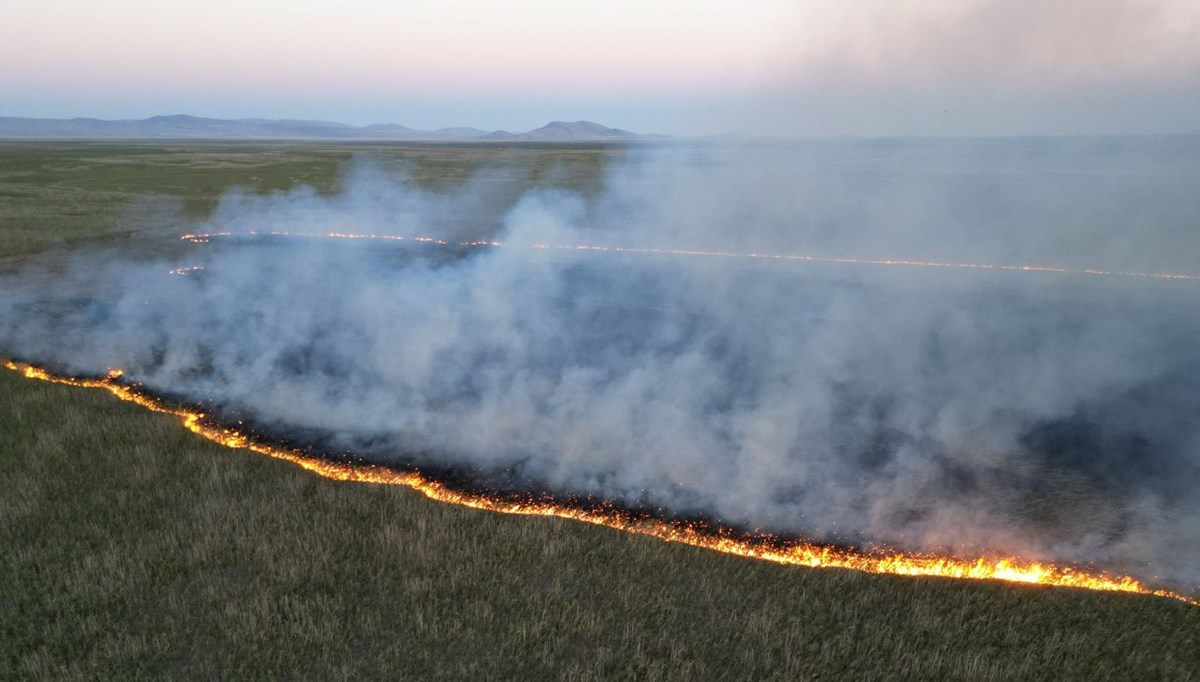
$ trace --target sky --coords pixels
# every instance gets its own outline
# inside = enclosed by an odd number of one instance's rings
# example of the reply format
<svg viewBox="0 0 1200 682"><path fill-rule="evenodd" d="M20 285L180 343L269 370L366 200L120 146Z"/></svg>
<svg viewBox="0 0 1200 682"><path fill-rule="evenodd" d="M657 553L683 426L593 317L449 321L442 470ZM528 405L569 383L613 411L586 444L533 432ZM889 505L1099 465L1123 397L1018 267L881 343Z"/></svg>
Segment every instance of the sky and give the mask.
<svg viewBox="0 0 1200 682"><path fill-rule="evenodd" d="M1200 3L1193 0L749 0L744 2L599 0L499 2L469 0L385 2L378 0L149 1L0 0L0 116L134 118L177 113L216 117L308 118L359 124L391 122L422 128L468 125L489 129L528 130L551 120L586 119L637 131L673 134L854 135L976 135L1200 132Z"/></svg>

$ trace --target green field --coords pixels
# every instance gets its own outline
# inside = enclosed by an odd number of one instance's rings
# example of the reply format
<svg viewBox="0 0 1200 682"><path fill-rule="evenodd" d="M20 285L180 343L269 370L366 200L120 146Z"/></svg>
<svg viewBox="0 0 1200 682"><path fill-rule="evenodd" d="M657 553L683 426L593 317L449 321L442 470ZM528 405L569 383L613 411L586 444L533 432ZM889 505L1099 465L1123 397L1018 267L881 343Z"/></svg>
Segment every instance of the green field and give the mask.
<svg viewBox="0 0 1200 682"><path fill-rule="evenodd" d="M179 427L175 420L89 390L48 384L0 370L0 679L192 678L845 679L1200 679L1200 608L1167 599L986 583L904 578L770 565L562 520L503 516L433 502L405 488L327 481L285 463L206 442ZM167 145L0 142L0 267L12 271L36 253L129 246L135 234L172 249L173 236L208 213L231 184L266 192L306 183L335 192L340 170L356 154L407 167L419 183L460 183L480 168L503 168L514 193L533 183L593 188L615 150L581 147Z"/></svg>
<svg viewBox="0 0 1200 682"><path fill-rule="evenodd" d="M192 145L180 146L121 143L32 143L0 140L0 259L6 260L50 249L69 248L100 239L110 246L131 235L178 235L189 221L205 218L228 188L236 186L264 193L308 185L323 193L335 192L346 164L356 158L390 169L402 169L422 187L440 187L464 182L477 174L515 195L532 185L566 187L582 192L595 187L607 161L623 152L589 145L539 146L390 145L292 146L244 143L219 146Z"/></svg>

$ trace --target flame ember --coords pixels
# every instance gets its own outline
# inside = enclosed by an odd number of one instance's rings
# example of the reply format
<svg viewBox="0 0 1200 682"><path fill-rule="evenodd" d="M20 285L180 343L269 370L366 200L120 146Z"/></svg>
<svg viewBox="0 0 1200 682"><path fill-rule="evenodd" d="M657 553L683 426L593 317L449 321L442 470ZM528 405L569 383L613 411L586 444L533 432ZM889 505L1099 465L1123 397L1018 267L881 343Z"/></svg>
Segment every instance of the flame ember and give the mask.
<svg viewBox="0 0 1200 682"><path fill-rule="evenodd" d="M116 368L100 379L60 376L33 365L8 360L4 366L28 378L77 387L102 389L123 401L134 403L151 411L177 417L185 428L204 438L229 448L242 449L292 463L320 476L336 480L406 486L436 501L504 514L560 517L733 555L795 566L850 569L866 573L1002 581L1167 597L1200 607L1200 600L1168 590L1151 588L1131 576L1113 575L1070 566L1027 561L1016 558L961 558L885 550L857 550L798 541L773 542L736 535L727 529L704 529L694 524L635 516L614 506L588 510L544 500L515 501L481 492L460 492L415 470L403 470L369 463L333 461L293 450L262 443L239 430L207 421L205 413L171 405L144 392L135 384L123 382L123 372Z"/></svg>
<svg viewBox="0 0 1200 682"><path fill-rule="evenodd" d="M323 239L349 239L395 241L410 241L420 243L471 248L497 247L608 253L786 261L844 265L888 266L969 270L1035 272L1040 273L1168 280L1200 281L1200 274L1192 274L1106 270L1097 268L1070 268L1042 265L1001 264L899 259L881 259L834 257L787 253L742 252L665 248L641 248L582 244L576 245L539 243L522 246L494 241L474 241L452 242L427 236L408 237L397 235L362 233L330 232L324 233L276 231L261 232L249 231L245 235ZM180 239L199 244L208 243L215 238L236 236L233 232L185 233Z"/></svg>

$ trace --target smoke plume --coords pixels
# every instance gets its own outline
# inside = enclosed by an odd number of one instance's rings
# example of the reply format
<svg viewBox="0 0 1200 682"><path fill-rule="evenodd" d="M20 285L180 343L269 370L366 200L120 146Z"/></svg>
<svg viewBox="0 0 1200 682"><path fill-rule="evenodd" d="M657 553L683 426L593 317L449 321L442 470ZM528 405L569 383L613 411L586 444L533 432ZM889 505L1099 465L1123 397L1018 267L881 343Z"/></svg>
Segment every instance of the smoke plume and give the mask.
<svg viewBox="0 0 1200 682"><path fill-rule="evenodd" d="M602 190L582 193L548 185L514 193L500 168L484 169L467 183L424 189L403 171L361 159L350 170L338 194L231 192L197 232L231 232L170 261L95 254L0 279L0 352L86 374L117 367L154 390L220 406L269 431L382 460L460 468L493 477L718 517L728 523L834 541L956 552L993 552L1099 564L1193 587L1200 583L1200 420L1200 282L1123 276L783 260L680 253L803 254L832 258L1045 266L1127 272L1197 274L1200 144L1195 138L1093 140L814 142L780 148L668 147L631 152L608 169ZM270 231L406 236L400 241L267 236ZM192 264L205 268L178 277L167 270Z"/></svg>

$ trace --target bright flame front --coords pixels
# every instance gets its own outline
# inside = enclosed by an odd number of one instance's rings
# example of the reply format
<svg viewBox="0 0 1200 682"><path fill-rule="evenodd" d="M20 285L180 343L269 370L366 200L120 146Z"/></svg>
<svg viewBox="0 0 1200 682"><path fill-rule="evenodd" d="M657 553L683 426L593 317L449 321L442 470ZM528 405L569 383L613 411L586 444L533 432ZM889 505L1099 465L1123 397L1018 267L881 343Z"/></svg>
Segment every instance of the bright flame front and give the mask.
<svg viewBox="0 0 1200 682"><path fill-rule="evenodd" d="M122 370L111 370L104 379L87 379L59 376L29 364L7 361L5 366L30 378L71 386L103 389L120 399L179 419L185 428L209 440L231 448L244 449L292 463L321 476L335 480L407 486L434 500L498 513L561 517L729 554L790 565L858 570L867 573L1003 581L1170 597L1200 607L1200 600L1173 591L1150 588L1131 576L1117 576L1061 565L1025 561L1017 558L971 559L898 552L867 552L800 541L776 544L702 531L696 527L655 518L634 518L616 509L605 511L586 510L544 501L514 502L480 493L456 491L415 471L402 471L374 464L334 462L291 450L260 443L238 430L206 423L204 413L171 406L121 382Z"/></svg>

